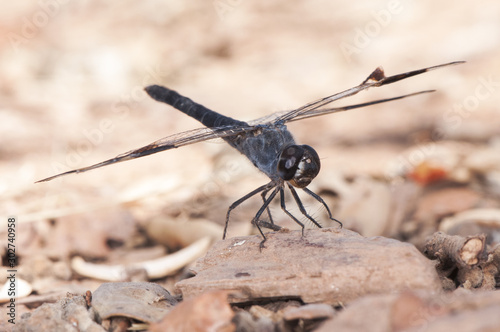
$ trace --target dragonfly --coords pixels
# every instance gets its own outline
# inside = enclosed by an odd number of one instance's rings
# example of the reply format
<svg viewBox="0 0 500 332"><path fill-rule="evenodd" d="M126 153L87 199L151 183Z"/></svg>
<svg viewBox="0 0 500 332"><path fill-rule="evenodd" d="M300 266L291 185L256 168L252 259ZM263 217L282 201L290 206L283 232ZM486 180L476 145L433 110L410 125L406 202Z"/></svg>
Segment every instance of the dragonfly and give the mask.
<svg viewBox="0 0 500 332"><path fill-rule="evenodd" d="M306 210L296 190L300 189L324 206L329 219L337 223L342 228L342 222L334 218L330 209L322 198L307 187L320 171L320 159L318 154L310 145L298 145L286 127L287 123L319 116L346 111L433 92L436 90L425 90L399 96L346 106L331 107L331 103L354 95L365 90L390 84L437 69L463 63L463 60L424 68L386 77L382 67L378 67L359 85L306 104L294 110L278 112L249 122L237 120L213 111L170 89L157 85L152 85L145 88L146 93L155 100L169 105L202 123L204 127L168 136L137 149L126 152L115 157L93 165L68 171L37 181L40 182L49 181L64 175L84 172L105 166L204 141L220 138L244 155L261 171L269 177L270 181L245 195L231 204L227 211L222 239L226 238L231 212L242 203L255 195L260 194L263 203L251 221L259 231L263 239L260 244L260 249L265 248L264 243L267 239L262 228L278 231L282 228L274 223L269 206L279 193L280 205L283 212L302 228L302 236L304 235L305 223L288 211L285 202L285 189L290 192L301 214L319 228L323 227ZM263 218L263 213L267 213L268 221Z"/></svg>

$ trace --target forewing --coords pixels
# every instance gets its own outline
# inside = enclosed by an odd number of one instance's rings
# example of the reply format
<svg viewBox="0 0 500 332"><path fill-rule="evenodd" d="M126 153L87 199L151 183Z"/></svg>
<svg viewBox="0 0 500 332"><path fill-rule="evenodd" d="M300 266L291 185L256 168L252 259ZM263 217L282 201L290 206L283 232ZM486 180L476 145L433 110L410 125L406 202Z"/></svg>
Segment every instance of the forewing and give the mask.
<svg viewBox="0 0 500 332"><path fill-rule="evenodd" d="M247 123L252 126L266 124L273 123L279 118L289 113L290 113L290 109L285 111L280 111L270 114L267 115L260 118L249 121Z"/></svg>
<svg viewBox="0 0 500 332"><path fill-rule="evenodd" d="M357 105L337 108L321 109L325 106L333 102L356 94L371 87L377 87L397 82L407 78L415 76L429 71L448 66L464 63L464 61L458 61L425 68L404 73L386 77L382 68L380 66L372 72L360 85L332 95L328 96L307 104L297 109L281 114L274 118L274 121L283 122L283 123L305 118L327 114L370 105L377 103L384 102L422 93L426 93L429 91L423 91L408 95Z"/></svg>
<svg viewBox="0 0 500 332"><path fill-rule="evenodd" d="M238 127L232 126L222 126L224 127L206 128L202 128L191 130L165 137L140 148L129 151L113 158L90 166L69 171L62 173L37 181L38 182L50 181L51 180L58 177L74 173L80 173L101 167L153 154L159 152L180 147L191 144L217 138L222 138L232 136L251 131L253 127L247 126L242 126Z"/></svg>

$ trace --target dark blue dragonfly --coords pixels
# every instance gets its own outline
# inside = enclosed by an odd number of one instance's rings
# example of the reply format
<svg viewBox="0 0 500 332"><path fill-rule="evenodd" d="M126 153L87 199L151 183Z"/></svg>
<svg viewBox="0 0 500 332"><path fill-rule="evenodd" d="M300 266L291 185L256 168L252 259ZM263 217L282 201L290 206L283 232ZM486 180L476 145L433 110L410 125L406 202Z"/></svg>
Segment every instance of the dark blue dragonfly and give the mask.
<svg viewBox="0 0 500 332"><path fill-rule="evenodd" d="M155 100L166 103L201 122L205 127L168 136L145 146L119 155L114 158L86 167L73 170L43 179L37 182L48 181L63 175L83 172L104 166L149 155L154 153L216 138L221 138L248 158L256 167L267 175L271 181L257 188L231 204L227 212L223 237L225 239L231 211L246 200L255 195L260 194L264 203L256 214L252 221L263 237L260 247L262 248L266 238L261 227L277 230L282 228L274 223L268 206L279 192L282 210L304 230L304 224L287 210L285 203L285 188L289 189L301 213L317 227L322 227L305 209L295 189L300 188L323 205L330 219L336 222L342 227L342 223L333 217L329 208L322 198L307 187L320 171L320 159L315 150L307 145L297 145L291 133L287 130L286 123L327 114L335 113L405 98L435 91L429 90L342 107L327 107L330 103L356 94L371 87L377 87L389 84L439 68L462 63L458 61L386 77L381 67L377 68L360 85L307 104L292 111L278 112L262 118L247 122L236 120L213 111L170 89L156 85L145 87L146 92ZM266 211L270 221L262 220L262 215Z"/></svg>

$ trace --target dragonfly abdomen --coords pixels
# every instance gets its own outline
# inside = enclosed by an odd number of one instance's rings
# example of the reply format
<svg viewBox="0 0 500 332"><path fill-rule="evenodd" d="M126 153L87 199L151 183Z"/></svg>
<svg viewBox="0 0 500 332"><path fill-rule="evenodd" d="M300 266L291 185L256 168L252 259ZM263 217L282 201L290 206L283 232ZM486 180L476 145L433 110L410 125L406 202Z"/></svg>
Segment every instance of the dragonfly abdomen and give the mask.
<svg viewBox="0 0 500 332"><path fill-rule="evenodd" d="M200 122L205 126L210 128L214 127L229 126L237 125L238 126L246 125L246 123L223 115L213 111L200 104L197 103L173 90L157 85L152 85L145 88L145 91L154 99L168 104Z"/></svg>

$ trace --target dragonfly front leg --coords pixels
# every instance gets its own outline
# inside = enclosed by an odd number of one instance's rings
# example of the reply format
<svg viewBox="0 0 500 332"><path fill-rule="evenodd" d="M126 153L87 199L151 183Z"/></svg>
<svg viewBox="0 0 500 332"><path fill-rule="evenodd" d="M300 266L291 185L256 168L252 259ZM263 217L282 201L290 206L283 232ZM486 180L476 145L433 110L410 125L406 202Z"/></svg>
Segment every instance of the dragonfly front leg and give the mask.
<svg viewBox="0 0 500 332"><path fill-rule="evenodd" d="M302 202L299 197L295 189L289 183L288 185L293 197L297 204L301 213L314 223L318 228L322 228L322 226L312 217L308 214L304 207Z"/></svg>
<svg viewBox="0 0 500 332"><path fill-rule="evenodd" d="M324 200L317 194L306 188L303 188L304 191L308 194L314 198L324 206L330 219L336 222L340 225L340 228L344 227L343 226L342 222L341 222L335 218L333 218L332 214L328 206Z"/></svg>
<svg viewBox="0 0 500 332"><path fill-rule="evenodd" d="M285 198L285 193L283 188L280 188L280 202L282 210L291 218L298 224L301 226L302 230L302 237L304 234L304 229L305 227L303 223L301 222L286 209Z"/></svg>

